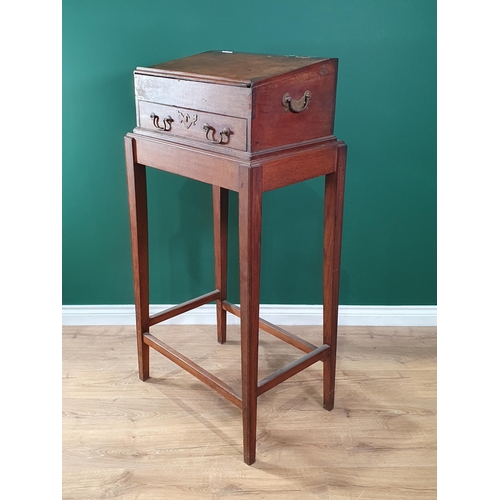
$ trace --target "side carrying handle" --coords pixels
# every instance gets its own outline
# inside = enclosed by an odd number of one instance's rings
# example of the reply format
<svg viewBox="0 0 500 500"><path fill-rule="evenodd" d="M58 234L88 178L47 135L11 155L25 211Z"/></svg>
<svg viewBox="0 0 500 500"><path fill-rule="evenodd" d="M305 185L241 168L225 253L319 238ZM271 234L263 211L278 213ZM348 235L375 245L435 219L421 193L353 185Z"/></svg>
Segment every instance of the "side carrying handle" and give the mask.
<svg viewBox="0 0 500 500"><path fill-rule="evenodd" d="M297 100L293 100L291 96L288 92L284 94L282 100L282 104L285 108L285 111L290 111L294 113L298 113L306 109L310 100L312 96L311 92L307 89L301 99Z"/></svg>
<svg viewBox="0 0 500 500"><path fill-rule="evenodd" d="M215 128L205 123L202 128L206 131L206 139L210 142L216 144L228 144L230 138L231 130L227 127L219 131L220 139L218 140L215 139L215 135L216 131ZM224 143L224 135L227 139ZM208 136L211 134L211 137Z"/></svg>

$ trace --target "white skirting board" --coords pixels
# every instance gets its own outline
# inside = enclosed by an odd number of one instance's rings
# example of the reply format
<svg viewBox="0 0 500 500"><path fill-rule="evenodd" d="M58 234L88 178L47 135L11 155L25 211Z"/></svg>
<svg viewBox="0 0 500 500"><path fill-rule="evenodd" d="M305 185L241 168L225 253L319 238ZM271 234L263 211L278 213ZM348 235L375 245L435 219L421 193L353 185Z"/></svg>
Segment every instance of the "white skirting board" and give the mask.
<svg viewBox="0 0 500 500"><path fill-rule="evenodd" d="M339 325L344 326L437 326L437 306L341 306L339 308ZM62 326L107 325L135 325L135 314L133 305L64 305L62 309ZM260 317L277 325L322 325L323 314L321 305L282 305L260 304ZM182 314L167 321L166 324L195 324L216 325L215 304L207 304ZM173 306L166 305L150 305L150 314L154 314ZM239 319L228 312L228 324L239 324Z"/></svg>

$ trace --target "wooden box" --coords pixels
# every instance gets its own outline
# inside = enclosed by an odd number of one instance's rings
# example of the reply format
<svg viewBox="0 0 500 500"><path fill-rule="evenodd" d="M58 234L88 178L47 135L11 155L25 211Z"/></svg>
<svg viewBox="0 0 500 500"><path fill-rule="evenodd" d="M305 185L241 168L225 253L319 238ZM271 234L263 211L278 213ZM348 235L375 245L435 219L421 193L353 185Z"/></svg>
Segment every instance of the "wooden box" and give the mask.
<svg viewBox="0 0 500 500"><path fill-rule="evenodd" d="M138 67L134 73L137 125L134 132L214 151L244 157L257 153L324 138L333 134L338 59L332 59L235 53L227 51L211 51L149 67Z"/></svg>

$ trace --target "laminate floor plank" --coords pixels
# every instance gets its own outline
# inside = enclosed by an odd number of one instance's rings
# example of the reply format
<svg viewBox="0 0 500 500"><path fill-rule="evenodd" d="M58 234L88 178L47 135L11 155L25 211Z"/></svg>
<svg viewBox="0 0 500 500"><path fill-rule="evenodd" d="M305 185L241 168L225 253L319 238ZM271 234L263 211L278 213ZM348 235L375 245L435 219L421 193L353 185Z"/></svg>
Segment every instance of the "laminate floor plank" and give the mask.
<svg viewBox="0 0 500 500"><path fill-rule="evenodd" d="M240 410L160 354L151 351L151 378L145 383L138 379L134 327L63 327L62 393L63 418L63 499L83 500L113 498L132 499L253 499L424 500L436 498L436 328L343 327L339 330L336 397L336 408L329 413L322 408L322 365L315 364L261 396L258 405L257 460L253 466L245 465L242 458L242 427ZM215 326L156 325L152 333L241 392L239 326L228 326L228 344L218 345ZM263 378L303 355L299 350L261 331L259 377ZM321 327L296 327L284 328L317 345L321 344Z"/></svg>

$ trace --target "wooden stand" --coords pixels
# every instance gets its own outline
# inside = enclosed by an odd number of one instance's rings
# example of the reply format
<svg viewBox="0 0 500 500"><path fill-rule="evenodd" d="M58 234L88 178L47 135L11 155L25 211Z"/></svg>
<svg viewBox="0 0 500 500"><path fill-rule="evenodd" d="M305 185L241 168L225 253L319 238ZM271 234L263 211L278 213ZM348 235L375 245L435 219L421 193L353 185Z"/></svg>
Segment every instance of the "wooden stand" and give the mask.
<svg viewBox="0 0 500 500"><path fill-rule="evenodd" d="M256 457L256 433L257 397L316 362L323 361L324 409L333 410L334 400L340 257L344 183L347 145L332 136L253 155L248 159L161 140L132 132L125 136L126 165L128 182L139 366L139 378L144 381L149 378L149 347L153 348L209 386L241 409L243 417L243 451L245 464L253 464ZM266 321L259 318L262 201L262 192L325 175L323 292L324 296L323 345L316 346ZM215 261L215 290L204 295L154 315L149 315L148 250L148 228L146 178L146 165L213 185ZM241 318L241 359L242 395L192 361L150 334L150 327L175 316L212 301L216 301L218 341L222 344L226 341L226 313L230 312ZM228 190L239 192L240 308L226 300L227 280ZM305 355L262 380L258 381L258 348L259 328L304 351Z"/></svg>

